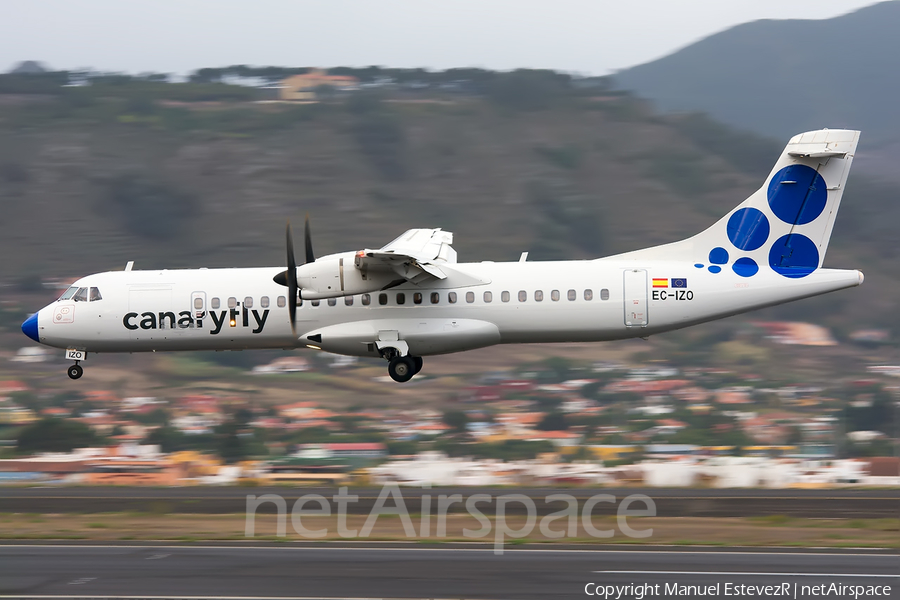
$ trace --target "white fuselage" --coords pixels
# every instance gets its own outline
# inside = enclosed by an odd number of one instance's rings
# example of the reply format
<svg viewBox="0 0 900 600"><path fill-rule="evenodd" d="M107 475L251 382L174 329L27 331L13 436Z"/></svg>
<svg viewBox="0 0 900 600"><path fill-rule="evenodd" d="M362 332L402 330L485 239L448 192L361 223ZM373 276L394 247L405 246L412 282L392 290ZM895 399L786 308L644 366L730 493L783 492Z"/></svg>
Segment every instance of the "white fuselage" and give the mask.
<svg viewBox="0 0 900 600"><path fill-rule="evenodd" d="M763 307L859 285L863 274L854 270L819 269L802 279L787 279L769 270L749 279L727 272L713 274L683 261L638 261L624 256L582 261L454 264L448 278L420 286L410 283L370 294L366 305L362 295L301 302L297 311L296 336L292 334L286 302L287 289L272 280L283 268L209 269L107 272L84 277L73 285L98 289L103 299L95 301L58 300L39 311L37 320L40 343L92 352L119 352L312 347L348 355L379 356L378 342L405 341L410 355L423 356L460 351L504 343L600 341L642 337Z"/></svg>

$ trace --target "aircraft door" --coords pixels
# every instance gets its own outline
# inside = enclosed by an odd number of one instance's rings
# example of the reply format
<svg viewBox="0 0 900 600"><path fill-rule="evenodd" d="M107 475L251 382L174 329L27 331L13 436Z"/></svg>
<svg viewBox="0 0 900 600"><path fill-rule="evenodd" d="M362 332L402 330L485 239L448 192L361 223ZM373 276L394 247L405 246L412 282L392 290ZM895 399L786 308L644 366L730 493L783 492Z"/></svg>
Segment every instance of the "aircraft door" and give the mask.
<svg viewBox="0 0 900 600"><path fill-rule="evenodd" d="M165 335L159 326L160 314L171 314L173 307L172 286L168 285L144 284L129 285L129 309L135 316L128 320L131 340L144 340L165 339ZM164 323L168 324L170 319L164 318Z"/></svg>
<svg viewBox="0 0 900 600"><path fill-rule="evenodd" d="M624 271L624 319L626 327L646 327L648 323L648 316L647 312L648 302L647 271L643 269L633 269Z"/></svg>

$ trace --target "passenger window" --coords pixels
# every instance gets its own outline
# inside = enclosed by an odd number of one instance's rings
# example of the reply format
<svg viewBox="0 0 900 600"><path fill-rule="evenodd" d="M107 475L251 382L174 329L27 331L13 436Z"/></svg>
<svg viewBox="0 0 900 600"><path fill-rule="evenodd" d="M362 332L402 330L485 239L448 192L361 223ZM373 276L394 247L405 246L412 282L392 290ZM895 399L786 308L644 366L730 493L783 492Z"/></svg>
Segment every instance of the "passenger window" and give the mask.
<svg viewBox="0 0 900 600"><path fill-rule="evenodd" d="M560 300L560 294L559 290L552 290L551 293L551 300L555 302Z"/></svg>
<svg viewBox="0 0 900 600"><path fill-rule="evenodd" d="M572 289L569 289L567 293L567 299L570 301L575 301L576 299L576 290Z"/></svg>
<svg viewBox="0 0 900 600"><path fill-rule="evenodd" d="M600 299L604 301L609 300L609 290L605 288L602 288L600 292Z"/></svg>
<svg viewBox="0 0 900 600"><path fill-rule="evenodd" d="M312 299L311 304L313 307L317 307L320 306L320 300L313 300Z"/></svg>
<svg viewBox="0 0 900 600"><path fill-rule="evenodd" d="M90 301L92 302L102 300L102 297L97 287L91 287L90 290Z"/></svg>
<svg viewBox="0 0 900 600"><path fill-rule="evenodd" d="M327 304L330 306L336 306L336 298L328 298L327 300Z"/></svg>
<svg viewBox="0 0 900 600"><path fill-rule="evenodd" d="M484 303L488 303L492 302L492 292L488 291L485 291L483 295Z"/></svg>
<svg viewBox="0 0 900 600"><path fill-rule="evenodd" d="M229 309L233 309L237 306L237 302L235 297L229 297L227 301L227 305Z"/></svg>
<svg viewBox="0 0 900 600"><path fill-rule="evenodd" d="M74 302L88 302L88 288L79 288L73 298Z"/></svg>
<svg viewBox="0 0 900 600"><path fill-rule="evenodd" d="M385 304L386 306L388 301L388 297L386 293L380 293L378 299L379 305L384 306Z"/></svg>
<svg viewBox="0 0 900 600"><path fill-rule="evenodd" d="M270 304L270 300L268 296L263 296L261 297L260 306L264 309L269 308Z"/></svg>
<svg viewBox="0 0 900 600"><path fill-rule="evenodd" d="M525 302L527 299L527 292L523 290L522 290L518 292L518 301L521 302Z"/></svg>
<svg viewBox="0 0 900 600"><path fill-rule="evenodd" d="M457 302L457 293L455 292L449 292L448 295L448 303L453 304Z"/></svg>
<svg viewBox="0 0 900 600"><path fill-rule="evenodd" d="M414 304L418 304L417 305L422 303L423 297L422 293L417 292L413 294L413 300Z"/></svg>
<svg viewBox="0 0 900 600"><path fill-rule="evenodd" d="M587 302L588 301L592 300L593 296L592 290L587 288L584 292L584 298Z"/></svg>
<svg viewBox="0 0 900 600"><path fill-rule="evenodd" d="M474 292L470 291L466 293L466 302L469 303L473 303L475 298Z"/></svg>
<svg viewBox="0 0 900 600"><path fill-rule="evenodd" d="M278 296L276 302L278 307L282 308L286 306L286 297L284 296ZM213 300L214 304L214 308L218 308L218 298L214 298Z"/></svg>
<svg viewBox="0 0 900 600"><path fill-rule="evenodd" d="M252 297L245 297L243 302L243 306L249 309L253 307L253 301Z"/></svg>
<svg viewBox="0 0 900 600"><path fill-rule="evenodd" d="M78 290L77 286L71 286L60 296L59 300L67 300L73 297Z"/></svg>
<svg viewBox="0 0 900 600"><path fill-rule="evenodd" d="M501 301L505 303L505 302L509 302L510 298L510 293L507 291L503 291L501 294Z"/></svg>
<svg viewBox="0 0 900 600"><path fill-rule="evenodd" d="M217 297L215 297L211 299L211 308L214 309L219 309L220 307L220 299ZM279 305L284 307L284 304Z"/></svg>
<svg viewBox="0 0 900 600"><path fill-rule="evenodd" d="M432 292L430 298L432 304L438 304L440 300L440 294L436 292Z"/></svg>
<svg viewBox="0 0 900 600"><path fill-rule="evenodd" d="M401 305L405 304L405 294L401 292L398 292L396 298L396 304Z"/></svg>
<svg viewBox="0 0 900 600"><path fill-rule="evenodd" d="M537 290L534 294L534 298L536 302L541 302L543 299L543 293L541 290Z"/></svg>
<svg viewBox="0 0 900 600"><path fill-rule="evenodd" d="M352 296L345 296L344 299L345 306L352 306L354 302L354 297Z"/></svg>
<svg viewBox="0 0 900 600"><path fill-rule="evenodd" d="M200 297L195 297L193 302L194 308L195 310L199 310L203 309L203 299Z"/></svg>
<svg viewBox="0 0 900 600"><path fill-rule="evenodd" d="M370 305L371 299L371 295L367 293L361 295L361 301L362 305L366 306Z"/></svg>

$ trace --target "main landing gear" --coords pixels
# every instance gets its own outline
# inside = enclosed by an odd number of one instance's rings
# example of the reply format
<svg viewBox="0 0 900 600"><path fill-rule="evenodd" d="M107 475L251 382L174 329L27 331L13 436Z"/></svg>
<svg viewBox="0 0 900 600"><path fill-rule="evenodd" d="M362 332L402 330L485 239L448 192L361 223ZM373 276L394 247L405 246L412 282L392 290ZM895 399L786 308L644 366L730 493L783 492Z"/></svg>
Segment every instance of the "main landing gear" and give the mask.
<svg viewBox="0 0 900 600"><path fill-rule="evenodd" d="M74 380L79 379L83 374L83 369L77 361L75 364L71 366L67 369L67 373L69 377Z"/></svg>
<svg viewBox="0 0 900 600"><path fill-rule="evenodd" d="M416 374L422 370L424 360L420 357L408 356L403 357L396 354L389 359L388 372L391 378L397 382L407 382Z"/></svg>

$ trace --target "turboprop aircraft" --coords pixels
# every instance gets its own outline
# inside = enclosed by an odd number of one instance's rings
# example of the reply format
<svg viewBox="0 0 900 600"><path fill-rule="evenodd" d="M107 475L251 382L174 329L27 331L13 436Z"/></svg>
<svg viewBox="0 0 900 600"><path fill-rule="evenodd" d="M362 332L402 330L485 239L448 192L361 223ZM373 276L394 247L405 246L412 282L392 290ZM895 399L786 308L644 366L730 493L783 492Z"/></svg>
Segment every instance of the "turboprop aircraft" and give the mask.
<svg viewBox="0 0 900 600"><path fill-rule="evenodd" d="M422 369L423 357L475 349L497 344L607 341L652 335L761 308L859 285L864 281L861 271L827 269L822 266L860 132L828 129L800 134L790 140L762 187L705 231L681 241L594 260L527 262L525 253L518 262L458 263L451 233L437 229L411 229L383 247L314 257L308 218L305 227L305 264L296 265L289 224L287 230L287 267L135 271L130 261L124 271L99 273L79 279L55 301L26 319L22 331L36 342L64 349L69 360L68 376L76 380L84 374L81 364L90 353L307 347L339 354L385 358L394 381L406 382Z"/></svg>

